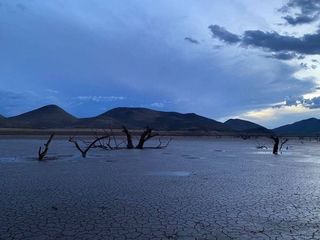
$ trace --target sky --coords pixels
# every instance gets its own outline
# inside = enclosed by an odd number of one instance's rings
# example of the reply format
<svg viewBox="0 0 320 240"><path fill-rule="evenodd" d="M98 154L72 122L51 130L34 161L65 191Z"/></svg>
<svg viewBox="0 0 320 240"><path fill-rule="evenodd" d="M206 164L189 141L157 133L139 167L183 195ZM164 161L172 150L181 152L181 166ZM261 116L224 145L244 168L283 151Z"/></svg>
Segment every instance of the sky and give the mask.
<svg viewBox="0 0 320 240"><path fill-rule="evenodd" d="M77 117L88 117L97 115L115 107L145 107L163 111L192 112L221 121L231 118L240 118L256 122L270 128L312 117L320 117L320 56L320 1L316 0L161 0L90 0L0 0L0 114L9 117L49 104L56 104Z"/></svg>

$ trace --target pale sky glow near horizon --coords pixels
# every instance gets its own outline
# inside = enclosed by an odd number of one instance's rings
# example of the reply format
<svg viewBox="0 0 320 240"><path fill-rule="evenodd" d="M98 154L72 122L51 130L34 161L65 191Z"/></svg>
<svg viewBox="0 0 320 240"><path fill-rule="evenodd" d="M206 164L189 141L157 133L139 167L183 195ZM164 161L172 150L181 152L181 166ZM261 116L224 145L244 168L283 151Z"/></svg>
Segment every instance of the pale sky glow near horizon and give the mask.
<svg viewBox="0 0 320 240"><path fill-rule="evenodd" d="M0 0L0 114L7 116L18 114L49 104L56 104L77 117L90 117L119 106L136 107L145 107L163 111L192 112L221 121L236 117L256 122L270 128L312 117L320 118L320 27L320 0L272 0L268 1L254 0L122 0Z"/></svg>

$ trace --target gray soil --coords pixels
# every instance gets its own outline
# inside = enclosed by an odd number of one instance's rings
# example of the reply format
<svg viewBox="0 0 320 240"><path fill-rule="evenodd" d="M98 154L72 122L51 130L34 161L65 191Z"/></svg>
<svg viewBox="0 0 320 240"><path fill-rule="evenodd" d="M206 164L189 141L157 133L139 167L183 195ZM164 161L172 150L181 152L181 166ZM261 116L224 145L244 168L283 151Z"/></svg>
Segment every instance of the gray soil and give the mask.
<svg viewBox="0 0 320 240"><path fill-rule="evenodd" d="M160 150L139 150L103 151L95 150L89 153L87 159L82 159L74 146L62 139L54 140L48 154L51 160L40 162L34 159L39 146L45 142L39 139L29 139L1 138L0 143L0 239L183 239L320 239L320 162L319 143L292 141L287 144L289 148L281 155L273 157L270 150L256 150L257 140L246 140L203 138L176 138L168 148ZM258 140L264 143L271 147L269 140Z"/></svg>

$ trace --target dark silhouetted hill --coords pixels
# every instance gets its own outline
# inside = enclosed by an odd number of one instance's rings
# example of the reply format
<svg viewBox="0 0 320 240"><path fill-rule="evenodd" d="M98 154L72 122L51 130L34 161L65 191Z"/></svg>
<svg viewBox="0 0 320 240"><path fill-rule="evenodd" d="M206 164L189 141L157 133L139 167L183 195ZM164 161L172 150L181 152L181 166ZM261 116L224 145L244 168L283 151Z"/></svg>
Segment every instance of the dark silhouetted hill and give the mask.
<svg viewBox="0 0 320 240"><path fill-rule="evenodd" d="M296 122L295 123L286 125L273 129L274 132L279 135L290 136L320 136L320 120L315 118L312 118L308 119Z"/></svg>
<svg viewBox="0 0 320 240"><path fill-rule="evenodd" d="M43 107L42 107L29 112L24 113L20 115L12 117L6 119L3 127L14 128L33 128L37 129L52 128L69 128L74 126L78 122L77 118L68 113L61 108L55 105L48 105Z"/></svg>
<svg viewBox="0 0 320 240"><path fill-rule="evenodd" d="M272 134L272 131L262 126L252 122L240 119L228 119L224 124L226 125L234 131L252 134L254 133L259 134Z"/></svg>
<svg viewBox="0 0 320 240"><path fill-rule="evenodd" d="M143 108L116 108L106 112L96 117L98 119L110 118L117 122L122 124L131 129L140 129L144 128L148 126L157 130L176 131L191 131L195 130L204 131L230 131L230 129L220 122L197 115L193 113L182 114L175 112L167 112L159 111Z"/></svg>
<svg viewBox="0 0 320 240"><path fill-rule="evenodd" d="M156 130L165 131L185 131L208 132L217 132L224 133L264 135L274 133L278 135L289 136L320 136L320 120L315 118L308 119L270 130L262 126L249 121L238 119L231 119L223 123L192 113L188 113L184 114L175 112L166 112L153 110L145 108L129 108L125 107L112 109L100 115L89 118L77 118L56 105L48 105L20 115L6 118L0 115L0 128L17 128L40 129L60 128L61 129L73 129L80 128L85 129L116 128L120 129L123 125L130 129L142 129L148 126Z"/></svg>

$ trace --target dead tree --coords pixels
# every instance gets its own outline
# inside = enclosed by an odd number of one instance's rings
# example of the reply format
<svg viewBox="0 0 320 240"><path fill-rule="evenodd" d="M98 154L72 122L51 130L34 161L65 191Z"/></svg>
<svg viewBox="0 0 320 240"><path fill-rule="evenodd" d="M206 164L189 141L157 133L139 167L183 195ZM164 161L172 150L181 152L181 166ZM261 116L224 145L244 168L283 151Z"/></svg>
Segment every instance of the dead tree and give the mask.
<svg viewBox="0 0 320 240"><path fill-rule="evenodd" d="M282 153L281 151L285 143L286 143L290 140L287 138L281 140L279 137L275 136L272 136L269 138L273 139L274 143L273 150L273 154L277 155L279 152Z"/></svg>
<svg viewBox="0 0 320 240"><path fill-rule="evenodd" d="M143 149L145 142L153 137L158 136L158 134L152 134L153 129L152 129L148 127L147 127L145 131L141 134L139 142L137 146L136 145L136 149Z"/></svg>
<svg viewBox="0 0 320 240"><path fill-rule="evenodd" d="M132 136L131 134L125 126L123 126L123 131L121 132L124 132L126 136L127 140L127 149L133 149L134 147L132 140Z"/></svg>
<svg viewBox="0 0 320 240"><path fill-rule="evenodd" d="M74 143L76 148L80 151L83 158L86 158L86 156L88 152L91 148L97 148L98 146L96 144L107 138L111 139L109 135L106 136L98 137L90 143L83 149L82 149L79 144L75 139L74 141L74 137L70 137L68 141ZM99 146L105 146L104 143L103 145Z"/></svg>
<svg viewBox="0 0 320 240"><path fill-rule="evenodd" d="M49 138L46 144L44 144L44 148L45 147L43 151L42 150L41 146L39 147L38 154L38 160L43 160L45 157L48 151L49 147L50 144L55 134L53 133L52 133Z"/></svg>
<svg viewBox="0 0 320 240"><path fill-rule="evenodd" d="M154 148L158 149L162 149L165 148L169 145L172 140L172 138L168 138L170 139L165 143L163 145L161 138L157 139L159 140L159 143L157 147Z"/></svg>
<svg viewBox="0 0 320 240"><path fill-rule="evenodd" d="M273 154L277 155L279 150L279 137L275 136L277 137L274 136L269 137L274 141L273 152Z"/></svg>
<svg viewBox="0 0 320 240"><path fill-rule="evenodd" d="M284 138L281 142L279 150L281 153L282 148L286 142L290 141L289 140L287 137L285 140Z"/></svg>

